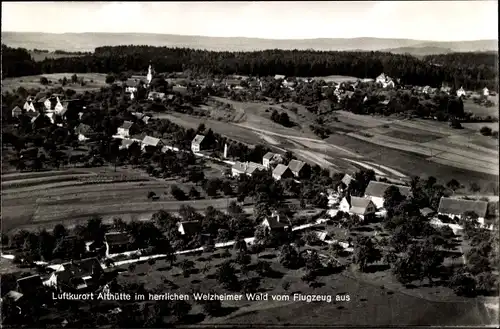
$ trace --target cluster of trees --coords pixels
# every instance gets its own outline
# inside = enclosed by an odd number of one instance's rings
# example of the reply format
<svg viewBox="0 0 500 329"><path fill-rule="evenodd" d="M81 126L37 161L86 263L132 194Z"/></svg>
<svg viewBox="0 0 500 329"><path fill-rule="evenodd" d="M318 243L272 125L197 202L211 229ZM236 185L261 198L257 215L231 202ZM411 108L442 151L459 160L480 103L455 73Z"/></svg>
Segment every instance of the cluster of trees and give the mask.
<svg viewBox="0 0 500 329"><path fill-rule="evenodd" d="M271 115L271 120L277 123L286 127L290 127L293 126L293 121L292 123L287 113L285 112L281 112L280 114L277 110L273 110L272 114Z"/></svg>
<svg viewBox="0 0 500 329"><path fill-rule="evenodd" d="M383 72L391 76L400 78L402 84L440 86L443 81L452 82L458 86L462 85L466 88L478 90L486 86L491 90L496 90L497 86L495 80L497 75L495 54L485 53L479 54L473 53L453 54L419 59L409 55L398 55L380 52L346 52L298 50L271 50L248 52L219 52L189 49L145 46L129 46L97 47L93 55L48 59L35 64L25 49L15 49L2 45L4 56L4 64L3 77L66 72L97 72L101 73L130 71L143 72L152 61L157 71L164 72L175 72L189 70L217 74L238 74L258 76L268 76L276 74L284 74L288 76L316 76L339 75L362 77L374 77ZM439 61L445 65L436 66Z"/></svg>

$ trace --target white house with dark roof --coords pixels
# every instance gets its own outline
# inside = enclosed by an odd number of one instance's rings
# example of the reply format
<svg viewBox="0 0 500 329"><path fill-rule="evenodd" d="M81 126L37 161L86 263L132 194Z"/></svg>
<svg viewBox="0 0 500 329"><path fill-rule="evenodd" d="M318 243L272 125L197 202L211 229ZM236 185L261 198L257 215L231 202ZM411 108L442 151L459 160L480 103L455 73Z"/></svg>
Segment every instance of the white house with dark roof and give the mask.
<svg viewBox="0 0 500 329"><path fill-rule="evenodd" d="M197 153L203 150L207 140L206 140L204 135L199 134L198 133L192 141L191 145L191 149L193 153Z"/></svg>
<svg viewBox="0 0 500 329"><path fill-rule="evenodd" d="M389 87L394 88L395 86L395 84L392 78L383 73L376 77L375 82L381 84L383 88L387 88Z"/></svg>
<svg viewBox="0 0 500 329"><path fill-rule="evenodd" d="M483 91L483 95L485 96L489 96L490 94L489 90L486 86L482 91Z"/></svg>
<svg viewBox="0 0 500 329"><path fill-rule="evenodd" d="M293 178L294 176L292 172L289 168L289 167L282 164L278 164L274 169L272 173L272 177L276 180L286 179L289 178Z"/></svg>
<svg viewBox="0 0 500 329"><path fill-rule="evenodd" d="M163 146L163 142L159 139L154 137L149 136L145 136L141 143L141 149L144 150L149 146L150 147L159 147Z"/></svg>
<svg viewBox="0 0 500 329"><path fill-rule="evenodd" d="M267 169L271 168L272 165L278 164L283 162L283 157L279 154L271 152L268 152L263 156L262 165Z"/></svg>
<svg viewBox="0 0 500 329"><path fill-rule="evenodd" d="M474 212L478 217L478 222L484 227L486 215L487 217L488 202L479 200L469 200L453 198L442 197L439 204L438 211L437 211L439 215L443 215L452 218L456 217L460 219L466 212Z"/></svg>
<svg viewBox="0 0 500 329"><path fill-rule="evenodd" d="M376 205L375 205L370 198L350 196L347 196L342 199L339 206L339 211L345 212L354 215L358 215L361 219L365 219L367 216L374 215L377 209Z"/></svg>
<svg viewBox="0 0 500 329"><path fill-rule="evenodd" d="M231 170L232 176L235 177L244 174L248 176L252 176L255 172L262 171L266 170L267 169L263 166L257 163L251 162L241 162L237 161L232 167Z"/></svg>
<svg viewBox="0 0 500 329"><path fill-rule="evenodd" d="M402 195L407 198L407 197L411 196L411 188L406 186L391 184L382 182L374 181L370 181L365 191L365 197L370 198L375 205L378 209L383 208L384 202L384 194L387 189L391 186L397 187Z"/></svg>

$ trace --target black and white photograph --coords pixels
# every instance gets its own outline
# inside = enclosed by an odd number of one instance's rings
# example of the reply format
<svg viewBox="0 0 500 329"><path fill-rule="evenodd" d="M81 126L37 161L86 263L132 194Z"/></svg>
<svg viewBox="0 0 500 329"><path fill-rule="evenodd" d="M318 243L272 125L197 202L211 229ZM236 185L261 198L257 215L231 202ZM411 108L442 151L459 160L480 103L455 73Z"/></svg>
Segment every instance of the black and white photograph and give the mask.
<svg viewBox="0 0 500 329"><path fill-rule="evenodd" d="M498 1L194 1L170 2L61 1L1 2L1 162L0 327L7 328L235 328L241 327L396 328L424 326L499 328L500 243L499 228L499 108Z"/></svg>

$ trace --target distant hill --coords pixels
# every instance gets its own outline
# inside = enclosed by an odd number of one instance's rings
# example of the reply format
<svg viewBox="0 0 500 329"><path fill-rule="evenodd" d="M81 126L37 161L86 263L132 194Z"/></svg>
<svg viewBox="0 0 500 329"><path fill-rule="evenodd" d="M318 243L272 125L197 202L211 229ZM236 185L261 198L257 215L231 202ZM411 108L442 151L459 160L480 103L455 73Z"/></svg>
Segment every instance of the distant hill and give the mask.
<svg viewBox="0 0 500 329"><path fill-rule="evenodd" d="M330 51L336 50L341 51L349 50L372 51L379 51L383 50L398 53L408 53L418 55L440 54L450 52L489 51L498 51L498 44L496 40L486 40L455 42L440 42L404 39L362 38L340 39L315 39L279 40L231 37L230 38L157 34L116 33L72 33L58 34L14 32L2 32L2 43L12 47L20 47L28 49L43 49L51 51L59 50L72 51L93 51L96 47L105 46L128 45L142 45L178 47L223 51L249 51L270 49L299 50L311 49L315 50Z"/></svg>
<svg viewBox="0 0 500 329"><path fill-rule="evenodd" d="M410 54L417 57L424 56L440 54L446 54L454 52L453 50L449 48L433 47L398 47L400 48L396 48L384 49L380 51L387 52L388 52L396 54Z"/></svg>

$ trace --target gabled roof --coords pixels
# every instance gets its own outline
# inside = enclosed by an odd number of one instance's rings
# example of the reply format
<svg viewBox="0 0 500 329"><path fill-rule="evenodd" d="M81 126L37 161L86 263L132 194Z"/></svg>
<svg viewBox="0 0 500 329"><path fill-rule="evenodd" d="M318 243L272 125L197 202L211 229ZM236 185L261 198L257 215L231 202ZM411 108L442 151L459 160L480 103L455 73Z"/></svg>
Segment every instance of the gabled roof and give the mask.
<svg viewBox="0 0 500 329"><path fill-rule="evenodd" d="M275 153L271 152L267 152L263 157L263 159L271 160L275 155Z"/></svg>
<svg viewBox="0 0 500 329"><path fill-rule="evenodd" d="M142 139L142 144L149 146L158 146L160 142L160 139L153 137L149 136L145 136L143 140Z"/></svg>
<svg viewBox="0 0 500 329"><path fill-rule="evenodd" d="M200 221L184 221L179 223L178 222L179 227L183 226L182 227L184 231L185 235L191 236L196 234L201 233L202 226Z"/></svg>
<svg viewBox="0 0 500 329"><path fill-rule="evenodd" d="M477 214L480 218L484 218L487 213L488 204L486 201L474 200L468 200L451 198L441 197L439 205L438 212L444 214L448 214L460 216L466 212L471 211Z"/></svg>
<svg viewBox="0 0 500 329"><path fill-rule="evenodd" d="M354 178L348 174L345 174L341 181L344 185L348 187L353 180L354 182Z"/></svg>
<svg viewBox="0 0 500 329"><path fill-rule="evenodd" d="M305 165L305 162L297 160L291 160L288 166L292 172L297 173L299 173Z"/></svg>
<svg viewBox="0 0 500 329"><path fill-rule="evenodd" d="M122 140L121 145L124 146L129 146L137 142L134 140L125 138L123 139Z"/></svg>
<svg viewBox="0 0 500 329"><path fill-rule="evenodd" d="M23 277L17 280L18 289L21 293L25 294L33 291L42 286L42 281L40 275L36 274L35 275L31 275L29 276Z"/></svg>
<svg viewBox="0 0 500 329"><path fill-rule="evenodd" d="M246 174L251 174L257 171L265 170L265 167L257 163L251 162L242 162L236 161L232 168Z"/></svg>
<svg viewBox="0 0 500 329"><path fill-rule="evenodd" d="M420 214L423 216L428 216L434 214L435 212L434 210L428 207L426 207L421 209L420 210Z"/></svg>
<svg viewBox="0 0 500 329"><path fill-rule="evenodd" d="M408 197L411 195L411 188L406 186L392 184L384 183L385 182L370 181L365 191L365 195L373 197L378 197L383 198L385 192L390 186L394 186L398 188L400 192L403 196Z"/></svg>
<svg viewBox="0 0 500 329"><path fill-rule="evenodd" d="M103 269L97 258L89 258L81 260L70 262L62 264L64 266L64 270L58 273L58 280L68 281L74 278L83 278L91 276L97 271Z"/></svg>
<svg viewBox="0 0 500 329"><path fill-rule="evenodd" d="M129 239L130 237L128 233L120 232L108 232L110 233L106 233L105 238L106 241L110 246L127 244L129 243Z"/></svg>
<svg viewBox="0 0 500 329"><path fill-rule="evenodd" d="M273 176L277 176L281 177L287 170L289 170L288 166L286 166L282 164L278 164L274 170L273 170L272 174Z"/></svg>
<svg viewBox="0 0 500 329"><path fill-rule="evenodd" d="M198 133L192 141L192 144L195 144L200 145L204 139L206 137L203 135L199 134Z"/></svg>
<svg viewBox="0 0 500 329"><path fill-rule="evenodd" d="M349 208L350 213L359 214L357 215L362 215L366 214L367 207L371 204L373 204L372 201L368 198L351 196L348 198L346 198L350 206L350 210Z"/></svg>
<svg viewBox="0 0 500 329"><path fill-rule="evenodd" d="M133 122L129 121L124 121L124 122L121 126L120 128L125 129L129 129L133 126Z"/></svg>
<svg viewBox="0 0 500 329"><path fill-rule="evenodd" d="M275 215L269 216L263 221L263 225L266 221L271 229L282 229L286 227L291 225L289 218L287 217L288 216L275 214Z"/></svg>
<svg viewBox="0 0 500 329"><path fill-rule="evenodd" d="M19 300L22 296L23 298L23 294L13 290L10 290L5 296L9 297L10 298L15 302Z"/></svg>

